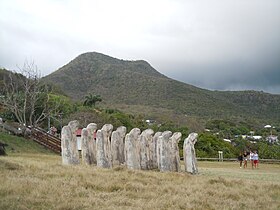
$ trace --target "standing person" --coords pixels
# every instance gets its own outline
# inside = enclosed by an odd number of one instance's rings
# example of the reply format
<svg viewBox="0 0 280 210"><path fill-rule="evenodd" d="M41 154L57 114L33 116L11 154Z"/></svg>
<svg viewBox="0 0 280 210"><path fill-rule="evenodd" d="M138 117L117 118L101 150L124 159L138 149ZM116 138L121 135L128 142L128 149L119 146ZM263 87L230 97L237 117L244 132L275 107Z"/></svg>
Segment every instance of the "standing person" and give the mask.
<svg viewBox="0 0 280 210"><path fill-rule="evenodd" d="M253 157L254 165L255 168L258 168L258 161L259 159L257 151L255 149Z"/></svg>
<svg viewBox="0 0 280 210"><path fill-rule="evenodd" d="M249 152L245 151L244 150L243 157L244 165L243 163L244 168L247 168L248 154L248 153Z"/></svg>
<svg viewBox="0 0 280 210"><path fill-rule="evenodd" d="M243 158L242 152L241 151L238 157L238 160L240 164L240 168L242 168L242 164Z"/></svg>
<svg viewBox="0 0 280 210"><path fill-rule="evenodd" d="M254 153L250 150L249 158L251 163L252 168L253 170L254 162L253 164L253 159Z"/></svg>

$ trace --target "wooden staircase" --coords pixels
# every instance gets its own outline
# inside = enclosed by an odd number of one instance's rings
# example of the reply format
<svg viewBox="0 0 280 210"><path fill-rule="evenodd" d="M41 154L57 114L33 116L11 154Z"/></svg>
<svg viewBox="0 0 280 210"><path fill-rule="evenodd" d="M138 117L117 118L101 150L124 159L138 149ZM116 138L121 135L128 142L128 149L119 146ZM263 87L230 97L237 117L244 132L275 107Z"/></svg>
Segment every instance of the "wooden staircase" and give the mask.
<svg viewBox="0 0 280 210"><path fill-rule="evenodd" d="M56 153L61 154L61 140L57 137L53 135L48 133L44 130L38 127L33 127L31 130L31 139L40 144L51 150Z"/></svg>

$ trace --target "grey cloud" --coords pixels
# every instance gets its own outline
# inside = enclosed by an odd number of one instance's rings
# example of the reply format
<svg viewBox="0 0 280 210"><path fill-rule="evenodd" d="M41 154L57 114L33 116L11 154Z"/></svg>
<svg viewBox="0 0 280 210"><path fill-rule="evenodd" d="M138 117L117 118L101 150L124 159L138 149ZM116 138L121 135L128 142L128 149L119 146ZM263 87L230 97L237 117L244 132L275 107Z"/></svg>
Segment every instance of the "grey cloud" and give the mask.
<svg viewBox="0 0 280 210"><path fill-rule="evenodd" d="M173 71L168 73L168 76L176 79L180 81L186 82L204 88L215 90L247 90L245 89L261 90L279 94L280 80L280 72L279 70L280 66L279 62L275 61L274 63L266 64L261 63L257 62L253 65L250 63L243 63L234 61L236 62L222 63L218 64L216 63L211 65L207 64L203 65L203 64L192 65L194 64L185 65L185 69L181 69L174 67Z"/></svg>
<svg viewBox="0 0 280 210"><path fill-rule="evenodd" d="M146 13L138 12L133 8L127 8L121 3L115 4L116 8L97 20L94 12L85 14L82 9L77 9L78 4L72 2L67 11L59 10L64 8L64 2L60 2L58 8L59 16L52 12L54 22L45 22L49 17L40 17L40 11L32 13L18 6L18 2L10 0L9 6L5 6L4 1L0 2L0 10L1 14L0 21L0 66L15 70L17 64L21 66L25 59L32 59L45 74L51 73L67 63L80 54L89 51L96 51L122 59L134 60L141 59L146 60L160 72L175 79L201 87L209 89L228 90L250 89L261 90L280 94L280 11L280 0L250 0L246 1L240 0L218 0L208 1L204 0L188 1L177 0L173 1L164 1L161 5L165 5L162 11L158 4L153 3L154 8L150 8L149 1L142 1L137 5L148 4L144 8L149 8L148 15L153 15L147 19ZM45 0L43 4L50 7L44 9L51 9L57 2ZM133 9L134 13L129 13L130 17L125 17L123 11L129 11ZM63 22L69 19L76 23ZM85 1L85 5L91 1ZM103 7L108 8L104 3ZM141 16L134 16L135 13ZM112 18L108 16L112 13ZM39 15L39 20L35 14ZM119 21L110 21L115 19Z"/></svg>

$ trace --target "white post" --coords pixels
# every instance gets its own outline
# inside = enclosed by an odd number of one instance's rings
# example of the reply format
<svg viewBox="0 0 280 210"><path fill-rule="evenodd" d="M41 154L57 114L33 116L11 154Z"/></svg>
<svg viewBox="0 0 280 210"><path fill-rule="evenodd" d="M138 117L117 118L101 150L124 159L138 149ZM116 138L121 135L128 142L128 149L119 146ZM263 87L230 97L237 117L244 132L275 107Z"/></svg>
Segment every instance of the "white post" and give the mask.
<svg viewBox="0 0 280 210"><path fill-rule="evenodd" d="M223 151L218 151L219 158L219 162L223 162Z"/></svg>

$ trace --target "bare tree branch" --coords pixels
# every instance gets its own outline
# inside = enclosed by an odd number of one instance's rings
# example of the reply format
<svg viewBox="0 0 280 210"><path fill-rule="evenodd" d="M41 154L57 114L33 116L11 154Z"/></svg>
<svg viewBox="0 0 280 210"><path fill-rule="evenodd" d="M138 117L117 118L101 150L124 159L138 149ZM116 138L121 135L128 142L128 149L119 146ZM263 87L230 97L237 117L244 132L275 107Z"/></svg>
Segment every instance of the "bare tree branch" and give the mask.
<svg viewBox="0 0 280 210"><path fill-rule="evenodd" d="M40 72L34 62L29 62L25 61L23 67L19 68L19 73L14 72L10 72L9 77L4 80L4 97L1 97L1 103L9 110L13 113L18 122L24 125L36 126L52 113L55 114L59 112L58 109L60 105L60 102L50 104L50 98L48 88L47 86L42 84L41 80L41 76Z"/></svg>

